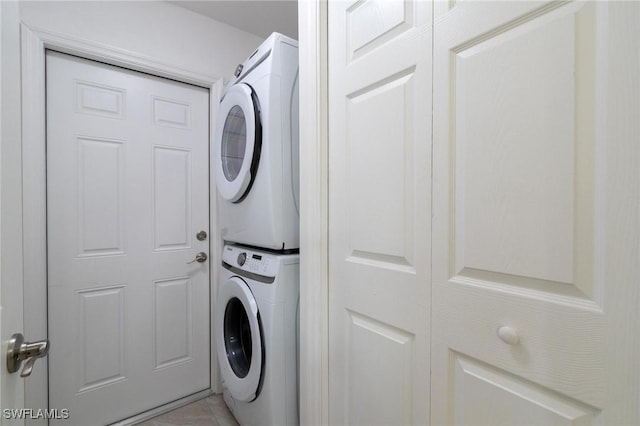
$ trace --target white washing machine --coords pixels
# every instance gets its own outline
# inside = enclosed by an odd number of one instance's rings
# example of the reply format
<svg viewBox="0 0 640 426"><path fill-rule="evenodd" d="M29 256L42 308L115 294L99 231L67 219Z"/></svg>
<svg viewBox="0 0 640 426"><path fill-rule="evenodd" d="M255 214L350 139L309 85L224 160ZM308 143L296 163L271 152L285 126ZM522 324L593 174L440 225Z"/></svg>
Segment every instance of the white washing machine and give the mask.
<svg viewBox="0 0 640 426"><path fill-rule="evenodd" d="M224 399L241 426L298 425L298 313L299 291L299 254L277 254L272 252L252 249L238 245L226 245L223 250L222 263L215 313L215 336L222 381Z"/></svg>
<svg viewBox="0 0 640 426"><path fill-rule="evenodd" d="M218 111L214 138L213 165L219 198L218 217L222 236L225 241L278 250L299 249L299 223L298 200L299 187L298 84L298 42L278 33L272 33L236 71L236 77L228 83Z"/></svg>

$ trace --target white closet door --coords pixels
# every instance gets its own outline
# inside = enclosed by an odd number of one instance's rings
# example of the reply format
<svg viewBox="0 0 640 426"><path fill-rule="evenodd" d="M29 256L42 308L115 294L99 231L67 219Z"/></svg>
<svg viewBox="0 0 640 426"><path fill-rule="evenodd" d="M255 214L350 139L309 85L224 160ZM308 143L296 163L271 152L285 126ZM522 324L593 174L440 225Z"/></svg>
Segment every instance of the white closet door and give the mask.
<svg viewBox="0 0 640 426"><path fill-rule="evenodd" d="M208 90L50 51L47 56L47 174L49 339L52 343L49 358L49 408L69 408L70 419L63 424L90 425L109 424L209 387L209 262L187 264L200 251L207 252L208 242L195 239L200 230L209 231L208 142Z"/></svg>
<svg viewBox="0 0 640 426"><path fill-rule="evenodd" d="M430 220L431 106L431 4L421 1L379 1L329 2L329 261L329 367L329 423L339 425L380 425L427 424L429 408Z"/></svg>
<svg viewBox="0 0 640 426"><path fill-rule="evenodd" d="M434 26L434 128L432 413L433 425L617 425L638 424L638 183L639 98L638 29L640 5L632 2L450 2L439 3Z"/></svg>

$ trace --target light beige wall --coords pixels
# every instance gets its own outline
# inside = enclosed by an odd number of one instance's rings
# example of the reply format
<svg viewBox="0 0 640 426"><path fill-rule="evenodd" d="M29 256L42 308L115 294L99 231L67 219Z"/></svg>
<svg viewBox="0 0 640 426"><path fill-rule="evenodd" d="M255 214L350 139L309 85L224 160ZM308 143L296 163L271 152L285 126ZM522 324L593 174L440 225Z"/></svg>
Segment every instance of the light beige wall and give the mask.
<svg viewBox="0 0 640 426"><path fill-rule="evenodd" d="M21 1L20 6L20 20L33 29L69 36L123 50L149 59L193 72L210 76L228 78L233 72L237 64L243 61L262 41L259 37L217 21L163 1Z"/></svg>

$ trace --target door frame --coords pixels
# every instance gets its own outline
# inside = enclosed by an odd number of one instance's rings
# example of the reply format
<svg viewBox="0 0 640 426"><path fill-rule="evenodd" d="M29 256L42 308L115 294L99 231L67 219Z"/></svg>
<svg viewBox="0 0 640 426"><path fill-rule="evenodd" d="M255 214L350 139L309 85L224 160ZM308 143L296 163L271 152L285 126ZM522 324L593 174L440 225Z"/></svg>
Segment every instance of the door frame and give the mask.
<svg viewBox="0 0 640 426"><path fill-rule="evenodd" d="M300 328L300 351L299 370L306 373L300 374L299 399L300 423L308 425L328 425L329 410L328 399L329 366L328 359L329 348L328 317L329 302L328 295L328 168L329 164L328 141L328 76L327 72L328 32L328 0L307 1L298 0L300 100L299 104L300 136L300 170L305 170L300 175Z"/></svg>
<svg viewBox="0 0 640 426"><path fill-rule="evenodd" d="M223 86L222 77L199 74L161 62L138 53L116 48L88 40L50 32L28 26L21 22L22 132L22 234L23 254L29 262L24 262L23 295L24 333L28 340L47 339L47 257L46 234L46 119L45 50L50 49L84 58L194 85L208 89L210 94L209 141L210 148L217 109ZM25 407L37 409L48 407L48 363L38 362L30 379L25 381ZM210 327L211 391L220 392L214 334L213 317L210 310ZM210 227L209 251L211 259L219 259L222 247L217 229L214 222ZM215 306L217 277L219 268L217 262L210 262L210 307ZM216 196L210 196L210 214L217 211ZM209 172L209 188L215 188L214 175Z"/></svg>

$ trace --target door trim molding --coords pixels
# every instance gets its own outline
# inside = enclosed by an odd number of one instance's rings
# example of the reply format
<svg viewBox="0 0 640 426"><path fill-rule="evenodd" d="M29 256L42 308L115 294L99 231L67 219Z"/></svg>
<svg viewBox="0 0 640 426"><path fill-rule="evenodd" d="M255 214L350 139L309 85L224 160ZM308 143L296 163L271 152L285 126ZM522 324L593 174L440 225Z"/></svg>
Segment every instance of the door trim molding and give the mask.
<svg viewBox="0 0 640 426"><path fill-rule="evenodd" d="M327 0L321 0L316 2L300 1L298 20L299 24L300 120L300 152L300 170L305 170L300 176L300 251L303 255L300 264L300 330L305 330L300 335L300 358L299 371L304 372L300 377L300 423L304 425L328 425L328 393L329 364L328 355L328 156L328 118L327 101L328 96L327 59L328 42L327 33Z"/></svg>
<svg viewBox="0 0 640 426"><path fill-rule="evenodd" d="M175 66L159 62L148 56L88 40L50 32L21 23L22 129L22 186L23 228L24 286L24 332L32 341L47 338L47 265L46 224L46 121L45 50L50 49L88 59L186 83L209 89L209 134L211 138L223 82L220 77L195 73ZM34 409L48 407L48 378L47 363L41 362L35 366L33 374L25 383L25 407ZM213 392L220 392L216 355L213 336L214 328L211 318L211 388ZM210 228L210 259L219 259L222 248L215 223ZM219 265L215 262L210 262L210 277L217 277ZM211 306L215 306L216 285L210 290ZM210 212L216 212L216 197L210 197ZM210 172L210 188L216 187Z"/></svg>

